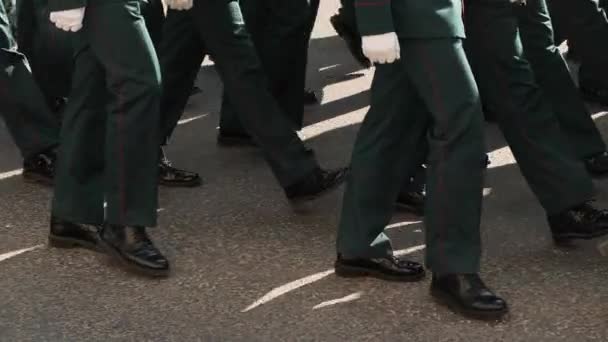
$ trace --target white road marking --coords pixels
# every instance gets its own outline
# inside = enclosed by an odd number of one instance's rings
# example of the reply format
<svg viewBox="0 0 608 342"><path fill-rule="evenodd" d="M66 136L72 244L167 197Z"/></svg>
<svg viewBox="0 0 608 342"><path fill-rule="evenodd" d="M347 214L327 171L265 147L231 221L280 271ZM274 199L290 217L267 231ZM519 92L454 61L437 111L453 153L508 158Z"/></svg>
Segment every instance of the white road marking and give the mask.
<svg viewBox="0 0 608 342"><path fill-rule="evenodd" d="M423 222L419 220L417 221L405 221L392 224L386 226L385 229L392 229L397 228L404 227L421 223Z"/></svg>
<svg viewBox="0 0 608 342"><path fill-rule="evenodd" d="M416 246L404 249L394 251L393 254L398 257L404 256L407 255L412 254L418 251L424 250L427 247L424 245L418 245L420 246Z"/></svg>
<svg viewBox="0 0 608 342"><path fill-rule="evenodd" d="M318 281L334 273L335 269L331 269L301 278L275 288L246 308L241 311L243 313L247 312L271 301L277 298L302 287ZM424 249L426 245L420 245L405 249L394 251L394 256L404 256Z"/></svg>
<svg viewBox="0 0 608 342"><path fill-rule="evenodd" d="M355 111L325 120L305 127L298 133L301 139L305 141L321 135L328 132L342 128L355 125L361 122L365 114L365 110L362 109Z"/></svg>
<svg viewBox="0 0 608 342"><path fill-rule="evenodd" d="M208 116L208 114L202 114L204 115L200 115L193 117L189 118L178 121L178 125L183 125L191 122L202 118Z"/></svg>
<svg viewBox="0 0 608 342"><path fill-rule="evenodd" d="M24 253L38 249L44 246L45 245L39 245L32 247L18 250L2 254L0 254L0 262L1 262L19 255Z"/></svg>
<svg viewBox="0 0 608 342"><path fill-rule="evenodd" d="M350 302L358 299L362 297L362 292L357 292L341 298L340 298L323 302L313 307L313 311L314 310L338 304Z"/></svg>
<svg viewBox="0 0 608 342"><path fill-rule="evenodd" d="M277 298L297 289L307 285L311 284L320 280L334 273L334 269L330 269L325 271L314 274L291 282L275 288L249 306L240 312L247 312L259 306L269 302Z"/></svg>
<svg viewBox="0 0 608 342"><path fill-rule="evenodd" d="M2 180L17 176L21 175L23 171L23 169L17 169L19 170L7 171L9 172L0 173L0 180Z"/></svg>

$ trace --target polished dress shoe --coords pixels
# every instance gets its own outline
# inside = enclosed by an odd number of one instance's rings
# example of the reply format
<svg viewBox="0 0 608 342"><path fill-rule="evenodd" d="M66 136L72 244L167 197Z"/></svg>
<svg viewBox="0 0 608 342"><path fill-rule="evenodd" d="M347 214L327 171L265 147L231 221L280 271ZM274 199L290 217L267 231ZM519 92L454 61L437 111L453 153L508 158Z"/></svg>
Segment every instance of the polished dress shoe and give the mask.
<svg viewBox="0 0 608 342"><path fill-rule="evenodd" d="M59 248L73 248L80 247L96 251L100 251L99 242L99 234L100 226L88 225L75 223L60 219L56 217L51 217L50 230L48 237L49 246Z"/></svg>
<svg viewBox="0 0 608 342"><path fill-rule="evenodd" d="M159 184L164 186L171 187L193 187L200 186L202 182L201 178L198 173L188 171L175 168L168 159L163 157L159 162Z"/></svg>
<svg viewBox="0 0 608 342"><path fill-rule="evenodd" d="M165 277L169 275L169 262L154 245L148 236L144 227L119 226L113 225L105 225L101 231L100 236L100 244L107 253L119 261L129 269L133 271L144 275L158 277Z"/></svg>
<svg viewBox="0 0 608 342"><path fill-rule="evenodd" d="M587 169L589 173L593 176L604 176L608 175L608 152L605 151L585 159L584 162Z"/></svg>
<svg viewBox="0 0 608 342"><path fill-rule="evenodd" d="M349 51L353 57L362 67L367 68L371 68L371 63L369 59L364 55L362 48L361 41L361 36L354 30L356 29L349 26L344 19L342 12L341 11L331 17L330 18L330 22L339 37L343 39L346 44Z"/></svg>
<svg viewBox="0 0 608 342"><path fill-rule="evenodd" d="M29 183L36 183L44 185L52 186L54 182L54 178L56 158L56 153L51 150L47 151L28 158L24 160L22 178Z"/></svg>
<svg viewBox="0 0 608 342"><path fill-rule="evenodd" d="M436 275L434 273L431 285L431 295L438 301L453 310L470 318L486 320L498 320L504 316L508 311L508 307L506 302L491 291L483 282L478 274L458 274Z"/></svg>
<svg viewBox="0 0 608 342"><path fill-rule="evenodd" d="M411 213L418 216L424 216L425 196L424 191L410 191L412 192L399 193L396 203L396 206L398 210L406 212Z"/></svg>
<svg viewBox="0 0 608 342"><path fill-rule="evenodd" d="M424 267L418 263L406 260L400 259L394 256L387 256L382 258L362 259L348 259L338 255L335 265L335 274L341 277L372 277L384 280L404 282L412 282L422 280L425 275Z"/></svg>
<svg viewBox="0 0 608 342"><path fill-rule="evenodd" d="M567 245L571 240L578 239L582 239L586 240L600 237L608 234L608 211L596 209L590 201L557 214L548 216L548 220L551 230L554 242L559 245Z"/></svg>
<svg viewBox="0 0 608 342"><path fill-rule="evenodd" d="M349 168L342 168L330 171L326 171L318 168L302 180L289 186L285 187L284 191L288 199L294 202L313 200L328 193L336 188L344 182Z"/></svg>
<svg viewBox="0 0 608 342"><path fill-rule="evenodd" d="M220 129L217 139L217 145L224 147L257 147L257 145L250 135L243 133L237 133L225 132Z"/></svg>
<svg viewBox="0 0 608 342"><path fill-rule="evenodd" d="M303 103L306 105L312 105L319 104L320 102L317 96L313 90L305 89L303 94L304 98Z"/></svg>

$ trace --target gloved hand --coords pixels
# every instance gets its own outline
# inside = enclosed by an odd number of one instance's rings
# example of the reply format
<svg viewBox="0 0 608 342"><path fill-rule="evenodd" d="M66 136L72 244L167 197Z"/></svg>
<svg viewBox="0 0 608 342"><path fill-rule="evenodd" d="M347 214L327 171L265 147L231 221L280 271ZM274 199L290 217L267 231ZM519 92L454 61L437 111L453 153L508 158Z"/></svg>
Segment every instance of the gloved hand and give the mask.
<svg viewBox="0 0 608 342"><path fill-rule="evenodd" d="M50 12L50 21L55 24L56 27L62 30L67 31L76 32L82 28L83 24L83 20L85 13L85 7L78 8L69 10Z"/></svg>
<svg viewBox="0 0 608 342"><path fill-rule="evenodd" d="M193 0L166 0L166 4L168 8L175 10L181 11L182 10L188 10L192 8L193 6Z"/></svg>
<svg viewBox="0 0 608 342"><path fill-rule="evenodd" d="M365 56L373 63L380 64L391 63L400 58L400 47L398 38L395 32L370 36L362 36L362 49Z"/></svg>
<svg viewBox="0 0 608 342"><path fill-rule="evenodd" d="M516 5L525 6L527 4L526 1L527 0L510 0L511 3Z"/></svg>

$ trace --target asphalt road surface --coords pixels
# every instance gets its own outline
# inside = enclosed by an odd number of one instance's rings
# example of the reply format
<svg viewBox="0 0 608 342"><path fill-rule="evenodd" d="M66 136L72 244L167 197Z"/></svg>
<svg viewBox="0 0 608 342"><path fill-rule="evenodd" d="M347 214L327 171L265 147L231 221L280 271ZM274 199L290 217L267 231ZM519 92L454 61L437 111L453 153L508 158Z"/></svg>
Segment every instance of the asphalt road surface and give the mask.
<svg viewBox="0 0 608 342"><path fill-rule="evenodd" d="M466 320L435 304L428 293L429 280L414 284L394 284L371 279L355 280L338 279L333 273L334 247L342 190L303 207L293 208L288 203L258 152L253 149L222 149L215 146L221 85L213 66L203 64L198 82L204 93L194 96L168 150L176 166L199 171L205 178L204 186L194 189L161 189L160 225L152 235L173 262L173 276L165 280L149 280L125 272L105 256L88 251L51 249L46 246L51 189L23 183L19 175L19 156L0 122L0 341L450 341L573 341L608 341L608 258L602 257L593 242L580 243L572 251L553 248L543 211L528 189L500 133L494 125L487 125L488 149L493 163L487 173L483 222L484 259L483 273L487 282L510 302L512 312L505 322L492 324ZM355 135L368 103L371 73L357 67L326 20L336 10L338 0L323 1L312 45L309 86L323 93L322 105L306 108L306 128L301 133L325 166L335 167L347 164ZM400 253L422 261L424 251L423 224L407 216L396 214L388 231ZM608 123L601 108L591 107L602 134L608 134ZM608 181L598 181L599 203L608 207Z"/></svg>

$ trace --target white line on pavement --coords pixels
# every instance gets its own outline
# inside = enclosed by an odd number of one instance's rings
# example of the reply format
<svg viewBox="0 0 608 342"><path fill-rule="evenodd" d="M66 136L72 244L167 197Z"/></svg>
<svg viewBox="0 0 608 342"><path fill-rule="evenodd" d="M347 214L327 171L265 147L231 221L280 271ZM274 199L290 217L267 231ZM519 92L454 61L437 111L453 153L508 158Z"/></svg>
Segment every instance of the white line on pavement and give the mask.
<svg viewBox="0 0 608 342"><path fill-rule="evenodd" d="M314 310L338 304L350 302L358 299L362 296L362 292L357 292L341 298L340 298L323 302L313 307L313 311Z"/></svg>
<svg viewBox="0 0 608 342"><path fill-rule="evenodd" d="M424 245L418 245L420 246L416 246L404 249L394 251L393 254L398 257L401 256L403 256L411 254L421 250L423 250L427 247Z"/></svg>
<svg viewBox="0 0 608 342"><path fill-rule="evenodd" d="M333 269L321 272L299 279L278 287L272 290L262 297L256 301L248 307L241 311L243 313L251 310L259 306L269 302L281 296L286 294L299 288L310 284L318 281L334 273Z"/></svg>
<svg viewBox="0 0 608 342"><path fill-rule="evenodd" d="M209 115L207 114L202 114L204 115L200 115L193 117L189 118L178 121L178 125L183 125L199 119L205 117Z"/></svg>
<svg viewBox="0 0 608 342"><path fill-rule="evenodd" d="M9 172L0 173L0 180L2 180L17 176L22 174L23 169L17 169L19 170L7 171Z"/></svg>
<svg viewBox="0 0 608 342"><path fill-rule="evenodd" d="M423 222L419 220L417 221L405 221L392 224L386 226L385 229L391 229L404 227L421 223Z"/></svg>
<svg viewBox="0 0 608 342"><path fill-rule="evenodd" d="M24 253L38 249L44 246L43 244L32 247L18 250L2 254L0 254L0 262L1 262L19 255Z"/></svg>

